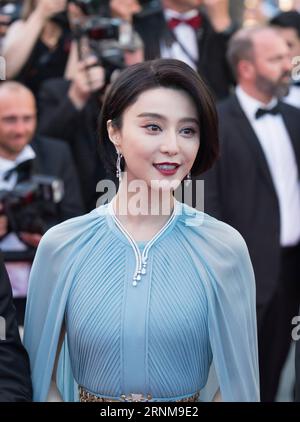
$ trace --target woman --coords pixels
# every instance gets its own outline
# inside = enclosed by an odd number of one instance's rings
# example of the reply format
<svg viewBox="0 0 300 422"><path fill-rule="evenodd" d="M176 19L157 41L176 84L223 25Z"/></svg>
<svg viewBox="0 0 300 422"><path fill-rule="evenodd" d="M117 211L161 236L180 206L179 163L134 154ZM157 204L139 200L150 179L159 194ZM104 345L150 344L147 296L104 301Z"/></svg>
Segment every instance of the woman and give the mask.
<svg viewBox="0 0 300 422"><path fill-rule="evenodd" d="M71 47L71 34L66 12L67 0L25 0L23 5L22 14L22 19L15 21L9 28L3 42L3 49L2 53L6 59L7 67L7 79L16 79L25 84L37 95L40 84L45 80L50 78L63 76L66 68L67 62ZM69 8L74 7L74 5L69 5Z"/></svg>
<svg viewBox="0 0 300 422"><path fill-rule="evenodd" d="M108 166L115 169L120 180L118 192L109 204L101 206L85 216L70 220L48 231L41 243L32 269L25 325L25 342L31 361L35 400L42 401L47 398L51 377L55 380L59 344L64 340L57 377L64 400L78 400L78 387L81 401L131 400L136 401L192 401L197 399L207 381L209 370L213 360L223 401L259 401L254 281L252 267L244 241L234 229L175 200L173 192L183 179L207 170L213 163L218 153L217 120L213 100L202 80L189 66L177 60L160 59L128 67L112 85L105 97L100 118L100 129L102 154Z"/></svg>

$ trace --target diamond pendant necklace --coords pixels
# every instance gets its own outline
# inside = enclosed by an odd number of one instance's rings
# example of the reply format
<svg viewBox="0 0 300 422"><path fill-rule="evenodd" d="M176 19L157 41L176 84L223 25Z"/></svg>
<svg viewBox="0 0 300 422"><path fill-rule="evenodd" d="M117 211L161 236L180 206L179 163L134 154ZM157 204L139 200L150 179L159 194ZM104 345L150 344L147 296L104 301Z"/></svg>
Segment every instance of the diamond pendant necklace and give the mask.
<svg viewBox="0 0 300 422"><path fill-rule="evenodd" d="M146 274L147 270L148 256L150 249L155 242L167 229L171 224L175 218L176 214L175 210L176 206L176 200L174 200L174 208L172 213L168 221L150 241L146 245L142 253L140 251L138 246L136 242L133 238L128 232L115 215L113 207L112 202L109 203L109 211L116 225L119 229L125 236L129 242L134 252L136 261L135 272L134 272L132 285L135 287L137 286L139 281L141 281L142 276Z"/></svg>

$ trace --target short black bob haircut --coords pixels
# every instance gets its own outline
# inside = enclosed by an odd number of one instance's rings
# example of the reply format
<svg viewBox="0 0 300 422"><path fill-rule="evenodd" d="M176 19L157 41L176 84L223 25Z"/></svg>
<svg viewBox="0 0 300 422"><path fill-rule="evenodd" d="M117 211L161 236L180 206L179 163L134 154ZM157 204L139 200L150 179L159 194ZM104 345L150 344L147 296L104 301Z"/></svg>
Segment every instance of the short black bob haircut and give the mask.
<svg viewBox="0 0 300 422"><path fill-rule="evenodd" d="M122 124L122 116L125 110L135 102L142 93L148 90L162 87L185 91L194 102L197 110L200 127L200 147L193 166L191 172L193 176L197 176L209 169L218 157L219 151L218 126L217 114L213 97L209 90L201 78L193 69L183 62L175 59L157 59L133 65L125 69L112 84L105 95L99 119L99 124L100 142L99 149L102 161L111 176L115 174L117 154L114 146L109 138L107 128L107 121L112 119L112 124L121 130ZM124 163L122 163L122 170L124 170Z"/></svg>

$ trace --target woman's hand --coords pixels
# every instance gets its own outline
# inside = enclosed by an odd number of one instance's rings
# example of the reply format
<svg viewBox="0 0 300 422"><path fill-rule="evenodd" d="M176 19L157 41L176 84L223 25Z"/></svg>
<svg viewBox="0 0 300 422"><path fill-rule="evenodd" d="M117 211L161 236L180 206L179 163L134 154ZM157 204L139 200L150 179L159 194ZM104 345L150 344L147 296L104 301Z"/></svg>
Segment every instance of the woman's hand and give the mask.
<svg viewBox="0 0 300 422"><path fill-rule="evenodd" d="M78 109L82 109L86 104L91 94L99 90L104 86L105 82L105 72L104 68L97 64L97 57L91 56L78 63L77 67L77 71L73 80L70 87L68 95L72 102L74 106Z"/></svg>
<svg viewBox="0 0 300 422"><path fill-rule="evenodd" d="M79 23L83 25L87 18L87 15L85 15L80 7L75 4L71 2L72 3L68 3L67 9L68 19L72 29L74 26L75 25Z"/></svg>
<svg viewBox="0 0 300 422"><path fill-rule="evenodd" d="M38 0L37 5L35 10L38 15L45 21L58 13L65 11L66 9L67 0Z"/></svg>
<svg viewBox="0 0 300 422"><path fill-rule="evenodd" d="M123 19L127 21L131 22L132 18L133 15L141 11L141 7L138 1L136 0L110 0L110 10L113 17L115 17Z"/></svg>
<svg viewBox="0 0 300 422"><path fill-rule="evenodd" d="M222 398L220 390L220 388L219 388L216 393L212 401L215 402L222 402Z"/></svg>
<svg viewBox="0 0 300 422"><path fill-rule="evenodd" d="M216 32L222 32L228 28L231 24L231 19L229 11L229 0L203 0L204 5L211 23Z"/></svg>

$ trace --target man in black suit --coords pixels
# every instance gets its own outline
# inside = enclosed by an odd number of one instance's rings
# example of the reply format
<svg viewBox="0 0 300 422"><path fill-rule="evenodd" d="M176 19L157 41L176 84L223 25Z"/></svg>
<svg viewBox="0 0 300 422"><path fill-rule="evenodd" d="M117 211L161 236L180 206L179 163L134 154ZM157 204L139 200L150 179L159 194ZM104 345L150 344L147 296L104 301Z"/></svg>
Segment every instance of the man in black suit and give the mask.
<svg viewBox="0 0 300 422"><path fill-rule="evenodd" d="M244 237L249 249L256 277L259 356L261 383L261 401L274 401L280 374L290 346L292 325L291 320L298 312L300 296L299 276L300 272L300 190L299 186L300 158L300 110L276 100L280 96L285 95L290 81L291 63L288 48L284 41L276 31L270 28L240 30L230 42L228 56L236 75L238 86L235 94L220 104L219 110L221 149L221 156L214 168L204 176L205 182L205 211L235 227Z"/></svg>
<svg viewBox="0 0 300 422"><path fill-rule="evenodd" d="M226 60L227 43L235 28L231 21L229 10L229 0L161 0L162 8L154 8L152 13L150 7L141 12L133 15L133 26L143 40L146 60L162 57L182 60L200 72L218 98L225 98L229 93L229 89L233 81L231 73ZM112 14L126 17L122 0L111 0ZM200 11L199 6L205 6ZM135 11L134 4L131 9ZM126 3L136 3L130 1Z"/></svg>
<svg viewBox="0 0 300 422"><path fill-rule="evenodd" d="M32 401L32 388L31 384L29 360L26 352L21 343L15 313L15 309L13 305L10 285L3 261L2 255L0 255L0 402L11 402Z"/></svg>
<svg viewBox="0 0 300 422"><path fill-rule="evenodd" d="M22 324L22 317L27 289L27 284L32 260L42 235L48 228L66 219L82 214L83 210L82 202L79 190L79 184L72 158L68 147L65 143L50 139L35 136L36 120L36 109L34 97L27 88L16 82L4 82L0 87L0 189L1 193L0 208L0 245L4 253L4 257L12 285L19 318L19 323ZM17 214L10 211L14 208L9 207L8 194L23 182L28 182L36 175L43 175L43 192L50 192L50 186L54 187L54 193L57 203L51 201L28 204L29 195L19 208L19 213L23 212L22 217L11 217ZM63 192L56 189L62 184ZM23 229L18 226L27 221ZM27 208L27 215L23 213ZM62 199L57 198L62 194Z"/></svg>

